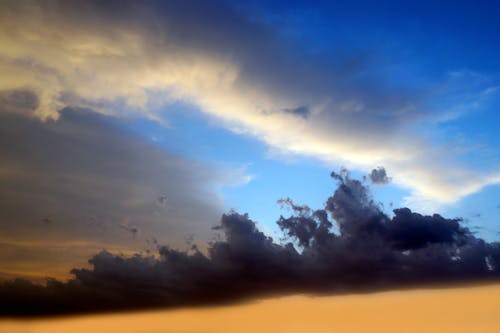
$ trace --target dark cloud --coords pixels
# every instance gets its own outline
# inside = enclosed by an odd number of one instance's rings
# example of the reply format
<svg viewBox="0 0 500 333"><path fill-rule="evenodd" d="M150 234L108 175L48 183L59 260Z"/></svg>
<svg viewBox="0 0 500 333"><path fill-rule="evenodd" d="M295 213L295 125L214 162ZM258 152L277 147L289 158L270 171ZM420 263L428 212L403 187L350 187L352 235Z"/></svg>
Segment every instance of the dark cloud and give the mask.
<svg viewBox="0 0 500 333"><path fill-rule="evenodd" d="M136 226L131 226L123 223L119 225L120 228L128 232L135 238L140 231L140 229Z"/></svg>
<svg viewBox="0 0 500 333"><path fill-rule="evenodd" d="M162 207L165 207L166 203L167 205L168 197L165 195L159 195L161 196L157 197L157 204Z"/></svg>
<svg viewBox="0 0 500 333"><path fill-rule="evenodd" d="M373 169L369 175L369 177L370 181L374 184L380 185L387 184L391 181L391 178L387 176L386 170L382 167L378 167L377 169Z"/></svg>
<svg viewBox="0 0 500 333"><path fill-rule="evenodd" d="M0 110L10 112L15 112L23 114L32 114L38 106L38 99L37 94L29 90L21 90L6 90L0 91Z"/></svg>
<svg viewBox="0 0 500 333"><path fill-rule="evenodd" d="M268 294L302 292L313 293L356 292L431 284L500 279L500 243L488 243L476 237L456 219L447 219L439 215L424 216L405 208L395 209L393 219L383 213L371 199L368 189L362 182L350 178L346 170L332 174L339 186L322 209L314 210L306 206L296 204L290 199L284 199L279 202L289 207L292 215L285 217L281 216L277 223L286 236L285 242L277 242L260 231L248 215L231 212L222 216L220 224L213 228L224 236L210 243L205 253L192 244L186 252L166 246L158 246L157 255L144 255L122 256L103 251L90 258L91 268L72 269L73 278L66 283L49 279L46 286L36 285L20 279L4 283L0 288L0 310L3 315L35 315L118 310L162 306L186 306L231 301ZM335 224L339 232L332 231Z"/></svg>
<svg viewBox="0 0 500 333"><path fill-rule="evenodd" d="M308 118L311 112L307 106L300 106L300 107L289 109L283 109L283 112L286 113L291 114L304 119Z"/></svg>

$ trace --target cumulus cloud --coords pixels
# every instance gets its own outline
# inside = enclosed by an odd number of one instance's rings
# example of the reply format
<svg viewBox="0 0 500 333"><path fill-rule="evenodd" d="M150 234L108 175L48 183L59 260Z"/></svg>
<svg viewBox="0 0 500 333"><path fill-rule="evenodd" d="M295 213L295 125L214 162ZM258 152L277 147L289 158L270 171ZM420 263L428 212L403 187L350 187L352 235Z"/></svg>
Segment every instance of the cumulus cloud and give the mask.
<svg viewBox="0 0 500 333"><path fill-rule="evenodd" d="M411 189L414 197L425 197L441 203L449 203L500 181L498 170L480 173L454 162L450 152L412 131L412 120L419 119L419 104L423 94L391 87L370 71L371 61L359 55L335 55L316 58L306 55L298 57L291 56L304 47L290 42L262 20L249 18L224 2L172 1L95 1L75 2L49 0L45 1L5 1L1 3L0 60L0 101L14 112L31 112L43 119L57 119L64 106L85 107L103 113L118 116L131 113L139 114L164 124L169 123L159 106L178 101L197 105L200 110L216 118L228 128L257 137L273 148L288 153L316 157L332 165L344 165L367 171L374 165L383 165L390 169L395 183ZM20 95L20 91L34 93L37 103L30 97Z"/></svg>
<svg viewBox="0 0 500 333"><path fill-rule="evenodd" d="M248 297L296 292L317 293L354 292L442 283L496 280L500 279L500 244L486 242L476 237L456 219L448 219L438 215L424 216L405 208L395 209L393 219L383 213L372 200L367 187L357 180L351 179L346 171L331 174L338 182L338 188L327 201L323 209L314 210L306 206L296 204L289 198L280 202L291 207L292 214L287 217L281 216L277 222L287 239L280 243L262 233L248 215L234 212L223 215L215 230L222 233L223 237L210 243L205 253L193 244L189 250L183 251L167 246L159 246L157 255L115 255L103 250L90 259L91 268L73 268L74 278L66 282L50 279L44 287L20 279L3 283L0 287L0 310L2 315L35 315L118 310L153 307L197 305L240 300ZM335 224L339 232L332 231Z"/></svg>

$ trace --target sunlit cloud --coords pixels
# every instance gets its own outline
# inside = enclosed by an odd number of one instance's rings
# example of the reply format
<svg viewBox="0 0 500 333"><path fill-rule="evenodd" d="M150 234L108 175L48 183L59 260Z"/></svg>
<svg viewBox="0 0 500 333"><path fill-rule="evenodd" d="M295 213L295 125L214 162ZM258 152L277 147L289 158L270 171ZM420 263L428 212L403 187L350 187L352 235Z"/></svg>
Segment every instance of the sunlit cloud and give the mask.
<svg viewBox="0 0 500 333"><path fill-rule="evenodd" d="M149 7L127 2L106 2L88 1L84 3L57 1L35 2L2 2L0 42L3 46L0 52L0 102L4 110L27 113L46 121L58 119L62 107L82 107L113 116L140 115L168 126L168 116L163 106L179 101L197 106L200 111L218 119L221 124L238 133L259 138L272 148L287 154L313 157L331 166L343 165L367 172L378 166L384 166L393 177L393 182L410 190L412 197L426 198L440 204L452 203L491 184L500 183L500 175L495 168L480 172L455 161L455 156L443 146L415 132L413 125L421 126L425 113L419 103L421 94L387 87L381 78L359 79L374 65L344 58L317 61L306 57L298 60L290 55L293 48L267 24L250 21L239 12L225 5L201 4L197 7L181 3L148 2ZM464 74L455 71L449 75L456 77Z"/></svg>

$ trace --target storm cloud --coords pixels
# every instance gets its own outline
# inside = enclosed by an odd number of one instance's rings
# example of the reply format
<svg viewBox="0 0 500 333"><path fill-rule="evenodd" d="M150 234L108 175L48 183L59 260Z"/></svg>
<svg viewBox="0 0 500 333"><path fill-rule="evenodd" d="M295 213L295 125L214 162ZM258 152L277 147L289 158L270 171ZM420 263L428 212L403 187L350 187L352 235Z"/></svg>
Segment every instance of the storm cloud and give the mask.
<svg viewBox="0 0 500 333"><path fill-rule="evenodd" d="M221 238L210 243L206 251L202 251L194 244L187 250L180 250L167 246L158 246L156 255L141 255L125 256L103 251L95 255L89 261L91 268L76 268L72 270L74 278L66 282L50 279L44 287L19 279L3 283L0 289L0 311L3 316L61 314L79 312L111 311L155 307L190 306L242 300L251 297L289 293L344 293L458 282L498 281L500 277L500 244L486 242L476 237L456 219L448 219L438 215L424 216L405 208L396 209L392 218L383 212L373 200L366 185L350 177L346 170L331 174L338 184L336 191L328 199L323 209L314 210L306 206L296 204L289 198L280 202L291 207L292 215L285 217L281 216L277 222L285 237L283 241L277 241L265 235L247 215L234 212L224 214L214 231L222 233Z"/></svg>

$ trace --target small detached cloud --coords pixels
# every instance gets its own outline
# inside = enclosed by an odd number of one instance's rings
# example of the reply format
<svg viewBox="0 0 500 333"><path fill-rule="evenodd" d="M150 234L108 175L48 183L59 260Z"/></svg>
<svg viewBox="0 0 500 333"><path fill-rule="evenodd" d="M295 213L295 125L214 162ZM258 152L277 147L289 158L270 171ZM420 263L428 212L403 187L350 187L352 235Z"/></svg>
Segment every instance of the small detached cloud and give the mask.
<svg viewBox="0 0 500 333"><path fill-rule="evenodd" d="M140 229L136 226L130 225L126 223L122 223L118 226L122 229L128 232L135 238L140 231Z"/></svg>
<svg viewBox="0 0 500 333"><path fill-rule="evenodd" d="M378 168L372 170L370 174L369 173L369 178L372 184L379 185L383 185L388 184L391 180L391 178L387 176L386 170L382 167L378 167Z"/></svg>
<svg viewBox="0 0 500 333"><path fill-rule="evenodd" d="M311 113L310 109L306 106L299 106L301 107L283 109L283 112L289 114L305 119L308 118Z"/></svg>
<svg viewBox="0 0 500 333"><path fill-rule="evenodd" d="M221 236L208 244L207 250L202 252L194 243L185 252L153 242L156 254L116 255L104 250L89 259L90 268L76 268L71 271L73 278L66 282L49 279L45 285L38 285L21 279L5 282L0 285L0 315L5 316L31 316L163 307L187 306L236 301L258 296L289 293L338 293L368 291L406 287L476 281L498 281L500 277L500 243L488 243L477 237L457 219L448 219L436 214L427 216L416 213L407 208L395 209L392 219L382 212L372 199L368 187L356 179L351 179L348 172L332 173L339 186L327 200L324 208L316 210L295 203L289 198L279 201L290 208L290 216L280 216L277 222L285 237L281 243L264 234L247 215L234 212L224 214L215 229Z"/></svg>

